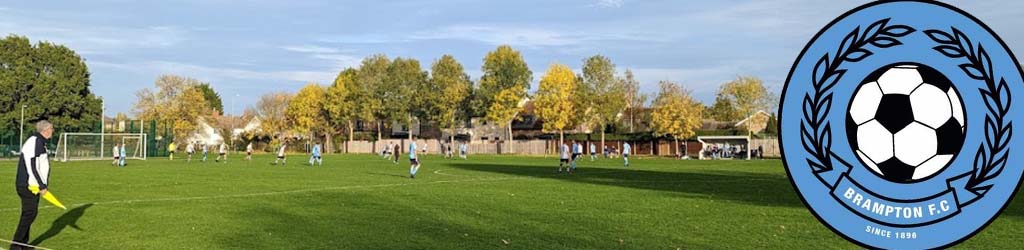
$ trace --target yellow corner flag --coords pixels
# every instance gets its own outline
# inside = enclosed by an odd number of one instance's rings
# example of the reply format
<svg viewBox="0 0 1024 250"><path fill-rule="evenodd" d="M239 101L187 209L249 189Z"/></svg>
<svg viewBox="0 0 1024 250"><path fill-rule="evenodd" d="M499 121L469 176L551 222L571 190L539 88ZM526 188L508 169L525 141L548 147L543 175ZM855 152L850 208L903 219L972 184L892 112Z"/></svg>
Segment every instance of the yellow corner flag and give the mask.
<svg viewBox="0 0 1024 250"><path fill-rule="evenodd" d="M43 195L41 197L55 206L61 208L65 210L68 209L52 194L53 193L49 191ZM38 194L40 190L38 186L28 186L29 190L34 194Z"/></svg>

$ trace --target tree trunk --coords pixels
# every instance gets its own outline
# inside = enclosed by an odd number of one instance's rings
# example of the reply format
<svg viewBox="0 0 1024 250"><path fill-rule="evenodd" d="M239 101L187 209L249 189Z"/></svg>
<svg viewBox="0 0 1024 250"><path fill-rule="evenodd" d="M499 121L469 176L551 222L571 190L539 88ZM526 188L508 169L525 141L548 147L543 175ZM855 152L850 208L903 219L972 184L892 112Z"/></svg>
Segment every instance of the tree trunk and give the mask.
<svg viewBox="0 0 1024 250"><path fill-rule="evenodd" d="M333 153L333 143L332 132L328 132L323 136L325 137L324 148L324 152L329 153Z"/></svg>
<svg viewBox="0 0 1024 250"><path fill-rule="evenodd" d="M602 129L601 134L601 146L599 150L603 150L605 146L605 133L604 129ZM593 153L592 151L591 153Z"/></svg>
<svg viewBox="0 0 1024 250"><path fill-rule="evenodd" d="M512 144L513 142L512 131L512 123L510 120L508 128L508 150L509 154L515 153L514 152Z"/></svg>
<svg viewBox="0 0 1024 250"><path fill-rule="evenodd" d="M630 133L634 133L634 114L633 116L634 111L633 108L630 108L629 116L630 128Z"/></svg>
<svg viewBox="0 0 1024 250"><path fill-rule="evenodd" d="M675 138L674 139L675 143L673 144L673 148L677 156L681 157L681 155L679 151L680 150L679 146L679 142L678 138L673 137Z"/></svg>
<svg viewBox="0 0 1024 250"><path fill-rule="evenodd" d="M381 132L383 125L383 121L378 121L377 132L377 141L380 141L382 139Z"/></svg>
<svg viewBox="0 0 1024 250"><path fill-rule="evenodd" d="M349 120L347 124L348 126L348 138L347 142L345 146L345 153L349 153L349 149L354 139L353 137L354 135L354 129L353 124L351 120Z"/></svg>

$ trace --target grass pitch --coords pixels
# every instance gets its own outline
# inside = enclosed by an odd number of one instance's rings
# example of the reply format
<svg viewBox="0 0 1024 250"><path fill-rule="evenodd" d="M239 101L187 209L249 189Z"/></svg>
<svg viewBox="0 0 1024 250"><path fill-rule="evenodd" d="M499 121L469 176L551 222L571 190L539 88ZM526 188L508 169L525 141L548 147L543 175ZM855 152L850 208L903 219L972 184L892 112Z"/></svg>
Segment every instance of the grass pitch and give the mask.
<svg viewBox="0 0 1024 250"><path fill-rule="evenodd" d="M56 249L575 249L857 249L821 225L799 201L779 160L729 161L684 161L664 159L632 159L630 169L623 168L621 159L581 160L578 174L556 174L556 157L471 156L469 160L448 160L436 155L426 156L417 179L408 179L408 160L404 158L397 165L373 155L326 155L323 167L308 167L305 156L291 156L286 166L274 166L270 155L260 155L248 163L238 155L233 155L229 163L170 161L162 158L130 162L126 168L115 168L105 161L54 163L50 188L70 208L66 212L43 203L32 232L33 244ZM1018 198L991 226L959 247L974 249L1015 248L1024 237L1017 232L1024 227L1024 207ZM0 197L0 238L10 240L21 209L12 184ZM13 183L16 162L4 162L0 174Z"/></svg>

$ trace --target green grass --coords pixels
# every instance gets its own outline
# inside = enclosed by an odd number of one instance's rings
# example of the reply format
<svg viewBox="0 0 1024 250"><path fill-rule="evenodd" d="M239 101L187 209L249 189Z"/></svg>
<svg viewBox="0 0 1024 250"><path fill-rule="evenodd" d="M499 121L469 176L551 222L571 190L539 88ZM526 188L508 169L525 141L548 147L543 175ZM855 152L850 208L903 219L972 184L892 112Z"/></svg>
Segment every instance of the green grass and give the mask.
<svg viewBox="0 0 1024 250"><path fill-rule="evenodd" d="M396 165L371 155L327 155L324 168L313 168L303 165L304 156L293 156L287 166L270 166L271 156L260 156L251 162L240 161L236 154L229 165L165 160L131 161L126 169L110 167L108 162L54 163L51 189L70 207L66 212L44 203L31 237L43 247L62 249L528 249L857 249L816 221L796 196L779 161L679 161L664 159L634 159L630 169L622 169L620 160L582 161L579 173L571 176L555 174L556 158L489 156L476 156L466 161L427 156L418 178L409 180L407 160ZM1018 200L993 225L960 246L969 249L1012 248L1022 240L1019 229L1024 228L1024 208ZM12 184L0 197L0 237L7 240L13 234L20 209ZM0 174L13 183L15 162L5 162Z"/></svg>

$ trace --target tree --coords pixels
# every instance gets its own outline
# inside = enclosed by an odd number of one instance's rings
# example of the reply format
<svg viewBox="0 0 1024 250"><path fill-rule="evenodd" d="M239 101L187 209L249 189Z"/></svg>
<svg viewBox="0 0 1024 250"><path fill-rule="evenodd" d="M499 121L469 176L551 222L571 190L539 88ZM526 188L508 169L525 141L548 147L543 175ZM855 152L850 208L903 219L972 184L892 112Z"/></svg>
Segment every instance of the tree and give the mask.
<svg viewBox="0 0 1024 250"><path fill-rule="evenodd" d="M84 60L74 51L64 46L47 42L40 42L33 46L27 37L10 35L0 40L0 89L4 90L0 97L0 126L7 128L1 136L8 136L18 134L21 121L21 112L24 104L25 124L42 119L47 119L53 123L56 131L93 131L100 120L102 107L100 99L90 91L90 74ZM29 127L25 131L32 131Z"/></svg>
<svg viewBox="0 0 1024 250"><path fill-rule="evenodd" d="M286 112L293 95L286 92L273 92L262 95L256 105L255 110L262 123L261 126L263 133L270 137L276 142L281 139L282 134L285 133L288 126Z"/></svg>
<svg viewBox="0 0 1024 250"><path fill-rule="evenodd" d="M625 94L625 109L628 120L630 134L635 132L635 120L638 113L642 111L648 98L647 94L641 92L639 82L635 79L632 71L628 69L625 70L623 79L621 79Z"/></svg>
<svg viewBox="0 0 1024 250"><path fill-rule="evenodd" d="M580 99L584 106L579 106L583 112L581 122L592 129L600 130L601 134L601 151L605 146L605 132L607 124L614 122L625 107L625 89L622 81L615 78L615 65L606 57L600 55L596 55L586 59L583 68L583 83L580 89Z"/></svg>
<svg viewBox="0 0 1024 250"><path fill-rule="evenodd" d="M508 139L511 152L512 132L511 123L521 108L518 103L525 98L532 78L532 74L520 52L507 45L501 45L494 51L489 52L485 57L481 68L483 72L476 95L479 101L475 104L486 108L486 119L499 124L508 124Z"/></svg>
<svg viewBox="0 0 1024 250"><path fill-rule="evenodd" d="M215 111L219 114L224 114L223 102L219 94L211 87L209 83L201 83L196 86L202 93L204 97L211 109Z"/></svg>
<svg viewBox="0 0 1024 250"><path fill-rule="evenodd" d="M155 91L147 88L138 91L136 95L138 99L134 107L135 112L137 117L143 120L157 120L170 122L177 138L186 138L198 129L198 123L201 117L210 115L211 110L202 92L198 87L201 83L197 80L190 78L172 75L162 75L155 82Z"/></svg>
<svg viewBox="0 0 1024 250"><path fill-rule="evenodd" d="M768 91L761 80L755 77L746 76L742 76L721 86L716 96L715 102L711 108L712 118L719 121L738 121L761 110L768 110L773 102L773 94Z"/></svg>
<svg viewBox="0 0 1024 250"><path fill-rule="evenodd" d="M559 135L559 145L562 145L564 141L564 129L569 127L576 109L573 99L577 89L580 85L578 79L569 67L561 64L552 64L540 81L539 89L535 95L535 103L536 111L539 117L544 120L543 126L546 131L558 131Z"/></svg>
<svg viewBox="0 0 1024 250"><path fill-rule="evenodd" d="M689 93L677 84L669 81L663 81L659 83L660 87L660 91L653 103L652 107L651 122L656 136L671 136L675 141L675 145L679 145L679 139L684 139L694 135L696 129L700 128L703 108L703 105L691 97ZM672 147L679 153L678 152L677 146Z"/></svg>
<svg viewBox="0 0 1024 250"><path fill-rule="evenodd" d="M747 118L746 119L743 124L743 129L747 131L751 134L755 134L759 133L764 130L767 126L770 119L770 115L766 112L757 112Z"/></svg>
<svg viewBox="0 0 1024 250"><path fill-rule="evenodd" d="M325 150L330 152L333 147L333 140L330 139L331 135L343 125L348 129L348 141L352 142L354 133L353 120L357 117L358 108L354 100L358 98L359 91L356 79L358 74L358 70L351 68L347 68L339 73L335 80L333 85L328 88L324 105L327 115L329 127L333 130L327 133L328 138L325 144Z"/></svg>
<svg viewBox="0 0 1024 250"><path fill-rule="evenodd" d="M355 86L352 89L352 100L355 105L355 117L366 122L374 122L378 123L377 130L377 140L381 139L382 122L387 119L387 114L384 109L384 102L388 91L385 86L385 82L387 78L388 69L391 63L389 59L384 55L379 54L365 58L362 62L356 76Z"/></svg>
<svg viewBox="0 0 1024 250"><path fill-rule="evenodd" d="M285 113L286 119L294 132L299 134L308 135L312 138L316 138L317 133L325 132L327 125L327 113L324 107L324 101L326 93L323 87L316 83L309 83L298 91L288 103Z"/></svg>
<svg viewBox="0 0 1024 250"><path fill-rule="evenodd" d="M451 55L444 55L432 64L430 83L427 93L437 93L427 97L434 97L429 99L431 110L431 119L437 122L441 127L450 129L449 138L449 143L454 144L454 135L459 115L462 110L461 106L470 94L472 85L468 75L465 72L462 65Z"/></svg>
<svg viewBox="0 0 1024 250"><path fill-rule="evenodd" d="M412 139L412 122L418 117L423 117L425 113L424 104L431 96L439 94L426 91L421 91L427 83L427 72L422 70L418 61L414 59L399 58L394 59L389 66L387 70L387 76L384 82L384 111L386 120L399 123L409 127L409 139Z"/></svg>

